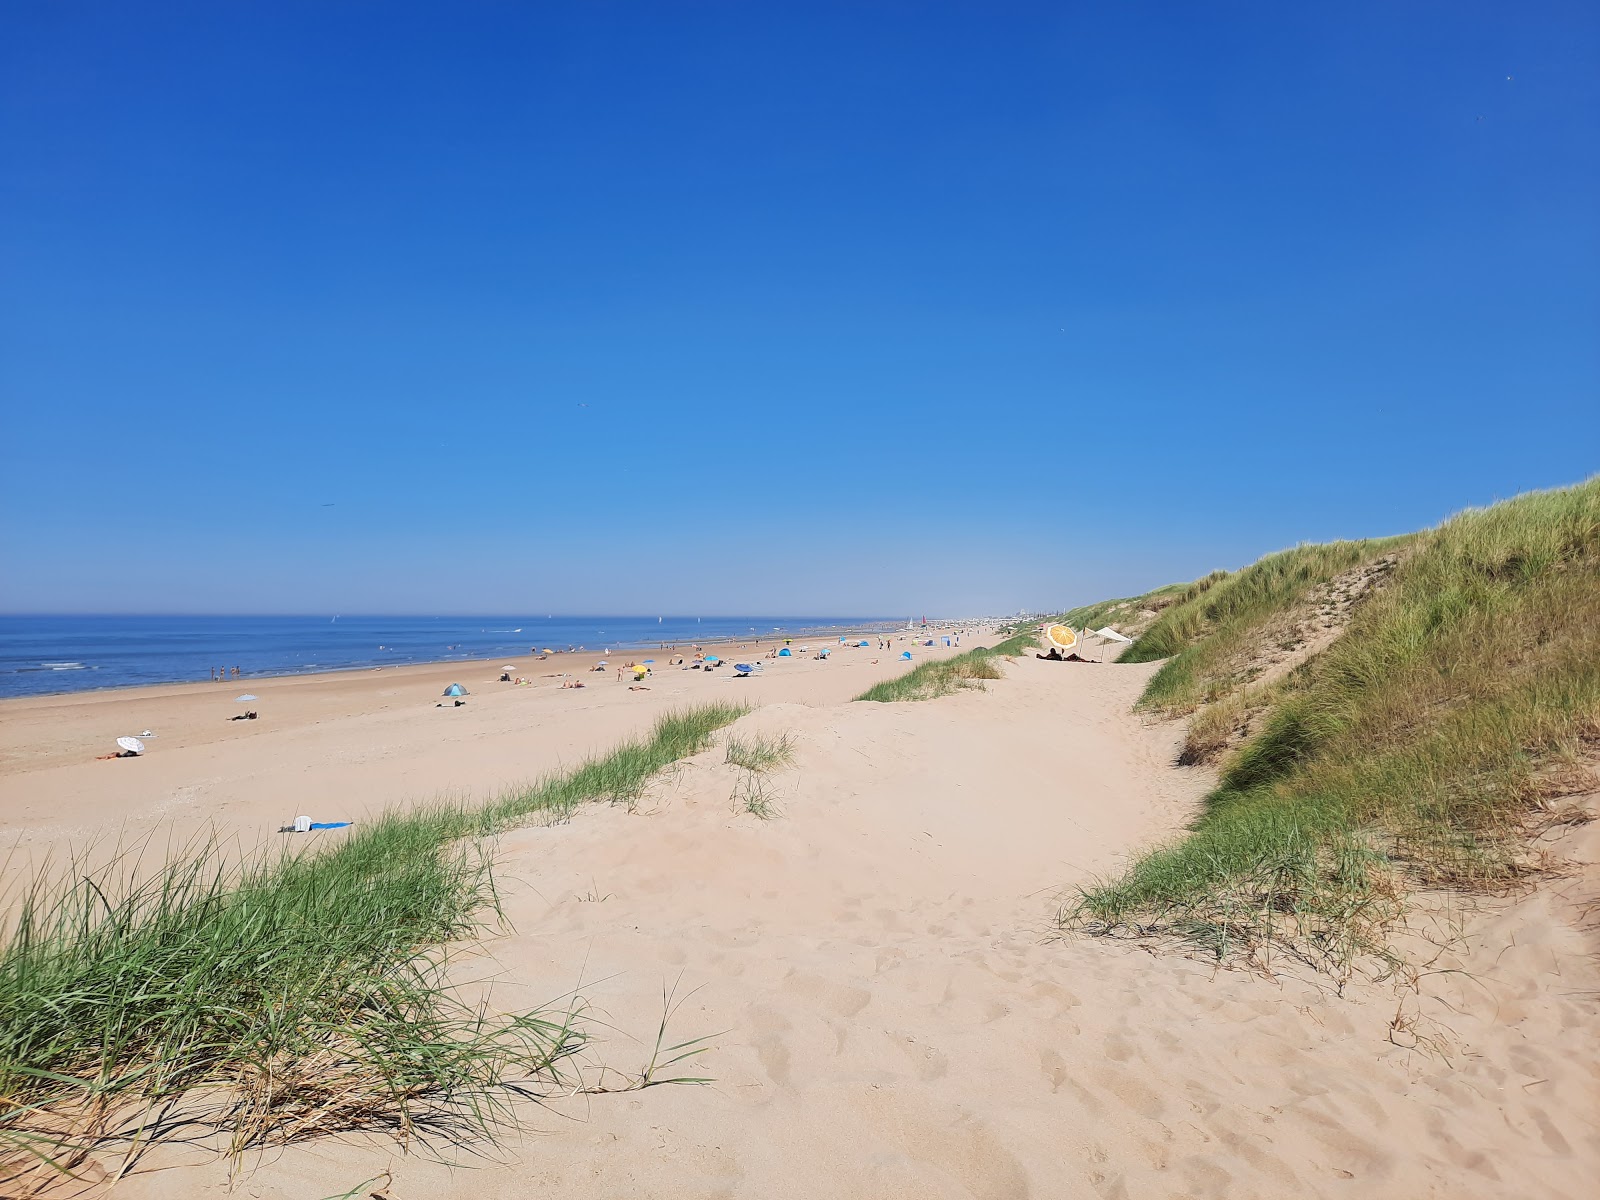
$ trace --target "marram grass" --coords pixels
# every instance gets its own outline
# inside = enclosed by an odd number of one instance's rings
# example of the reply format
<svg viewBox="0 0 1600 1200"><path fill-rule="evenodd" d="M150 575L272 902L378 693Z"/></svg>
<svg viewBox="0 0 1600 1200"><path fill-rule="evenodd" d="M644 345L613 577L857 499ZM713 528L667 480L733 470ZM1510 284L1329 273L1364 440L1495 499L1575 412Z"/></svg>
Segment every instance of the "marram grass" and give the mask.
<svg viewBox="0 0 1600 1200"><path fill-rule="evenodd" d="M1342 634L1324 651L1270 690L1258 729L1230 756L1190 835L1139 859L1126 873L1085 889L1063 916L1073 926L1109 933L1175 933L1218 954L1282 948L1339 969L1365 953L1384 953L1385 930L1404 910L1405 893L1419 886L1483 890L1510 887L1534 868L1526 835L1545 821L1562 818L1559 797L1593 788L1600 709L1600 478L1573 487L1528 495L1465 513L1411 539L1388 581L1356 606ZM1136 657L1154 657L1144 640L1174 656L1152 680L1144 702L1164 708L1202 673L1183 667L1212 660L1207 641L1297 599L1305 586L1389 544L1341 543L1286 552L1208 588L1204 623L1176 608L1135 644ZM1226 691L1212 703L1250 704L1261 698Z"/></svg>
<svg viewBox="0 0 1600 1200"><path fill-rule="evenodd" d="M971 687L980 686L976 681L1002 678L1000 669L993 660L1005 652L999 647L974 649L949 658L925 661L903 675L879 682L857 696L854 700L884 703L932 699ZM1023 642L1020 635L1001 644L1021 646Z"/></svg>
<svg viewBox="0 0 1600 1200"><path fill-rule="evenodd" d="M536 1096L567 1084L566 1063L584 1042L578 1005L498 1015L470 1005L450 986L448 944L480 932L499 917L492 874L492 835L538 814L559 819L586 801L632 798L661 769L708 746L714 733L747 710L723 703L665 715L644 738L480 807L440 805L386 814L323 851L267 854L239 865L215 845L199 847L141 880L115 862L90 871L41 870L13 901L0 957L0 1195L23 1190L31 1173L75 1170L92 1150L129 1154L163 1136L221 1136L232 1151L345 1128L381 1130L406 1140L491 1135L518 1096Z"/></svg>

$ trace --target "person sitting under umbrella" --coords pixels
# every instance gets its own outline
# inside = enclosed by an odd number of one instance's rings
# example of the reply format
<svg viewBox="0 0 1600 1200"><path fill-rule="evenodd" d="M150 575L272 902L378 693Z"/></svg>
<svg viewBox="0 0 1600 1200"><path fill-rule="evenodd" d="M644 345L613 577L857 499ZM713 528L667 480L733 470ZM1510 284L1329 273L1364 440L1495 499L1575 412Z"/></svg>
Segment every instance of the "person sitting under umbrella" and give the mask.
<svg viewBox="0 0 1600 1200"><path fill-rule="evenodd" d="M145 749L144 743L137 738L125 736L116 739L119 750L114 753L97 756L101 759L130 758L141 756Z"/></svg>

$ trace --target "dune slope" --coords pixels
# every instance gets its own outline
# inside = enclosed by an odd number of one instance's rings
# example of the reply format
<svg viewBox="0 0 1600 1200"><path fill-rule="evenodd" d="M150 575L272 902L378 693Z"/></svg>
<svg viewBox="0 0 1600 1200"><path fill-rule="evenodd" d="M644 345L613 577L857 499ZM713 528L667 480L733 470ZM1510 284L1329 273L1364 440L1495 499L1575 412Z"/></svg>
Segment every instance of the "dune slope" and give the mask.
<svg viewBox="0 0 1600 1200"><path fill-rule="evenodd" d="M350 1139L303 1143L248 1165L251 1196L336 1196L375 1179L390 1197L653 1197L1476 1196L1585 1194L1597 1146L1593 1056L1573 1052L1592 1024L1599 979L1574 915L1593 879L1579 872L1559 891L1473 915L1441 961L1471 973L1424 979L1420 993L1353 981L1339 997L1323 977L1286 971L1270 978L1096 939L1058 936L1052 922L1059 890L1110 870L1138 849L1173 836L1194 814L1208 779L1173 767L1181 729L1141 724L1130 711L1154 668L1020 661L998 682L922 704L771 705L741 720L736 733L791 733L794 760L767 777L775 817L760 821L735 802L741 774L714 748L660 782L634 808L586 809L565 825L516 831L502 841L502 890L513 930L458 967L464 983L494 977L493 1002L514 1008L579 987L604 1022L590 1051L589 1083L620 1087L649 1061L665 988L678 998L666 1042L705 1037L705 1054L672 1070L713 1077L712 1084L570 1097L529 1113L530 1130L472 1171ZM123 1184L127 1196L200 1196L222 1187L225 1170L213 1157L173 1158ZM1594 858L1592 843L1567 846L1570 856Z"/></svg>

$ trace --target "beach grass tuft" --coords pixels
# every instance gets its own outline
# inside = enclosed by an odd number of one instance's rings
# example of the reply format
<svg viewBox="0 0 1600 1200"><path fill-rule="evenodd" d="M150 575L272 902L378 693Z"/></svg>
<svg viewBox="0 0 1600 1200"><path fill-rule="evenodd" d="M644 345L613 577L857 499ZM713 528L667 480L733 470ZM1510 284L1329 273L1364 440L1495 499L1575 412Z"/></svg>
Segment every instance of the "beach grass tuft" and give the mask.
<svg viewBox="0 0 1600 1200"><path fill-rule="evenodd" d="M728 738L724 760L729 764L753 773L762 774L788 765L793 759L795 746L793 735L788 732L775 735L733 735Z"/></svg>
<svg viewBox="0 0 1600 1200"><path fill-rule="evenodd" d="M1144 703L1169 712L1201 703L1234 705L1211 723L1220 728L1253 704L1264 708L1251 734L1224 759L1219 781L1188 837L1139 858L1126 873L1086 888L1063 915L1068 924L1100 933L1175 934L1218 955L1282 948L1339 971L1363 954L1384 954L1386 933L1416 887L1481 891L1511 888L1539 869L1528 838L1565 814L1561 798L1594 789L1600 720L1600 477L1570 488L1534 493L1463 514L1409 539L1297 548L1214 583L1185 608L1175 608L1134 645L1147 658L1157 649L1175 655L1151 681ZM1402 549L1382 586L1367 593L1332 642L1262 694L1235 678L1213 693L1211 672L1241 628L1259 628L1267 610L1297 603L1307 587L1398 546Z"/></svg>
<svg viewBox="0 0 1600 1200"><path fill-rule="evenodd" d="M1008 652L997 647L973 649L950 658L923 662L901 676L879 682L856 697L855 701L890 702L934 699L963 689L981 686L978 681L1003 678L1002 672L994 659ZM1018 634L1000 645L1016 647L1010 653L1019 652L1027 635Z"/></svg>
<svg viewBox="0 0 1600 1200"><path fill-rule="evenodd" d="M767 776L772 772L789 765L793 760L795 745L792 733L785 732L775 735L730 735L725 752L725 762L739 769L732 795L736 808L764 820L770 820L780 814L773 800L774 790Z"/></svg>
<svg viewBox="0 0 1600 1200"><path fill-rule="evenodd" d="M451 946L500 922L493 872L493 835L541 813L568 813L580 803L635 796L654 773L711 745L715 733L747 711L742 705L719 704L667 714L643 738L483 806L441 804L385 814L326 849L266 853L241 863L214 843L194 848L142 878L122 858L89 870L41 869L14 902L0 953L0 1193L23 1188L30 1172L73 1172L92 1151L121 1152L131 1159L152 1142L171 1137L220 1136L232 1152L338 1130L374 1130L414 1143L492 1135L518 1100L568 1085L566 1065L583 1044L582 1003L572 1001L539 1011L499 1014L461 999L450 980Z"/></svg>

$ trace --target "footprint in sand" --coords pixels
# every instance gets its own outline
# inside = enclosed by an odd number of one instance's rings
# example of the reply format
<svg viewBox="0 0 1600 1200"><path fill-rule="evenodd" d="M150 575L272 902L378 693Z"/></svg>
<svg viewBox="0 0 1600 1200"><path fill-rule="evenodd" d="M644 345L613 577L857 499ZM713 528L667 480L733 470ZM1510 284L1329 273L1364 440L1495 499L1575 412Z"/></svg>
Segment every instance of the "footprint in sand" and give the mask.
<svg viewBox="0 0 1600 1200"><path fill-rule="evenodd" d="M815 1006L841 1017L852 1017L868 1005L872 998L869 990L828 980L823 977L792 970L779 986L781 991L808 1001Z"/></svg>

